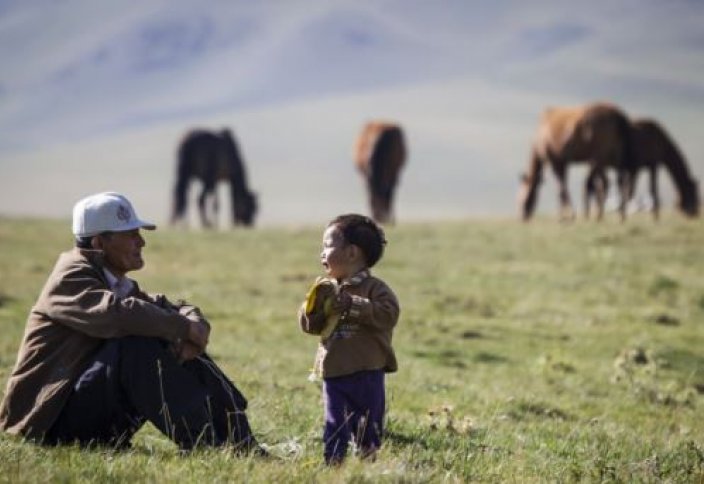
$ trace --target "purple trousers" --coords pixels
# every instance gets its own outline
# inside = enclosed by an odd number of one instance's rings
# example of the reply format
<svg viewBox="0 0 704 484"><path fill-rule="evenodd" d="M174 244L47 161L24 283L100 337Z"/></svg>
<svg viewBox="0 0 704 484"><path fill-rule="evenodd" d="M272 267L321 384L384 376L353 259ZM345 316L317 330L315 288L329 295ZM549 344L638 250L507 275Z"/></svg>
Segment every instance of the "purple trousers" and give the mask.
<svg viewBox="0 0 704 484"><path fill-rule="evenodd" d="M342 462L346 454L349 441L351 437L363 455L372 452L380 447L383 430L383 420L385 409L384 370L370 370L332 378L325 378L323 382L323 395L325 411L324 440L324 455L326 463Z"/></svg>

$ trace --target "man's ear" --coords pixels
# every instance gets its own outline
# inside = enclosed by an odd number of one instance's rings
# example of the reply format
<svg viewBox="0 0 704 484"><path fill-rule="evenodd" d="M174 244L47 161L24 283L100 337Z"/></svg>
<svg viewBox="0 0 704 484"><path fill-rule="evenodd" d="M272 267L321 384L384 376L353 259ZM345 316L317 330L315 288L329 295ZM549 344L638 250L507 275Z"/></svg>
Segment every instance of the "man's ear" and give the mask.
<svg viewBox="0 0 704 484"><path fill-rule="evenodd" d="M91 247L96 250L102 250L103 246L102 245L102 241L101 236L97 235L91 238Z"/></svg>

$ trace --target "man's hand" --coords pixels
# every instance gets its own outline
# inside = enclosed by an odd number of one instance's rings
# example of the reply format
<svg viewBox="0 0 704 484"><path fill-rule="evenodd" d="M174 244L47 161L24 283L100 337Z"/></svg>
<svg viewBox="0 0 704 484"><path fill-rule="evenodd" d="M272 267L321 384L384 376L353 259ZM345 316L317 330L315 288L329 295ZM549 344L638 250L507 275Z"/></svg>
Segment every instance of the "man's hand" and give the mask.
<svg viewBox="0 0 704 484"><path fill-rule="evenodd" d="M179 342L173 346L173 350L179 362L189 361L203 354L208 344L209 328L206 324L189 318L189 329L187 339Z"/></svg>
<svg viewBox="0 0 704 484"><path fill-rule="evenodd" d="M190 342L186 341L181 344L179 348L176 349L176 356L179 362L189 361L201 355L203 352L201 349Z"/></svg>
<svg viewBox="0 0 704 484"><path fill-rule="evenodd" d="M210 329L207 325L199 321L193 320L191 318L190 322L187 341L184 341L184 347L187 347L189 344L198 348L201 354L205 350L208 344Z"/></svg>

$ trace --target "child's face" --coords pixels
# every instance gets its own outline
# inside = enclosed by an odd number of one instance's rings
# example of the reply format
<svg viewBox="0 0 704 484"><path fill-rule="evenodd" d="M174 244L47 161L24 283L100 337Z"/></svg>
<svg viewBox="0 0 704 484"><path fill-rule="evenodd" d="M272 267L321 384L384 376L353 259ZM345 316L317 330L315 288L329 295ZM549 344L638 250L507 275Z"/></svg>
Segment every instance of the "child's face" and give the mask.
<svg viewBox="0 0 704 484"><path fill-rule="evenodd" d="M321 263L328 276L337 279L342 279L350 276L361 270L364 266L360 259L361 254L361 250L357 247L346 242L342 233L336 225L332 225L327 228L323 234L321 258Z"/></svg>

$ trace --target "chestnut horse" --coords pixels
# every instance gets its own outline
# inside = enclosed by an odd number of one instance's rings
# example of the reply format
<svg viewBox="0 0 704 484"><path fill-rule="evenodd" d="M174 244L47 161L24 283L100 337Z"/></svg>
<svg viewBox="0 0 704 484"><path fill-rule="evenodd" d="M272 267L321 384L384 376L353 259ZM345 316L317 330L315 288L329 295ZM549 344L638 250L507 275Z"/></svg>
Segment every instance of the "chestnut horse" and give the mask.
<svg viewBox="0 0 704 484"><path fill-rule="evenodd" d="M700 205L698 181L692 177L685 158L674 141L662 126L653 119L644 118L632 121L632 138L634 145L636 169L647 169L650 174L650 191L652 199L652 208L653 216L656 220L659 215L660 201L658 192L657 171L660 164L665 166L678 193L677 207L688 217L698 217ZM596 183L602 183L607 186L608 182L605 178L599 182L594 181L602 175L598 173L590 173L586 183L587 194L587 214L590 198L594 195ZM628 187L628 199L633 198L637 173L635 172Z"/></svg>
<svg viewBox="0 0 704 484"><path fill-rule="evenodd" d="M622 221L625 217L626 189L630 178L634 176L634 169L630 124L625 114L616 106L606 103L594 103L577 107L559 107L547 109L542 115L537 133L533 143L528 170L522 177L522 186L518 196L523 220L527 221L533 215L544 166L549 165L552 169L558 184L561 219L572 219L574 215L567 187L567 168L570 163L587 162L595 174L593 178L594 190L599 201L599 209L598 219L602 217L606 186L601 182L605 178L603 174L608 167L617 169L621 196L620 210Z"/></svg>
<svg viewBox="0 0 704 484"><path fill-rule="evenodd" d="M400 172L405 162L407 153L402 129L396 124L378 121L367 123L357 141L355 157L356 165L366 182L373 219L380 223L394 222L393 199Z"/></svg>
<svg viewBox="0 0 704 484"><path fill-rule="evenodd" d="M244 164L232 133L228 128L217 133L204 130L194 130L186 134L179 146L177 165L177 178L173 194L173 210L171 222L175 223L185 216L188 189L191 179L199 179L202 183L202 190L198 200L200 217L203 227L210 228L214 225L208 214L207 205L208 198L212 199L213 210L216 221L219 205L215 191L218 181L224 181L230 183L233 223L237 225L251 226L257 209L256 196L248 189Z"/></svg>

